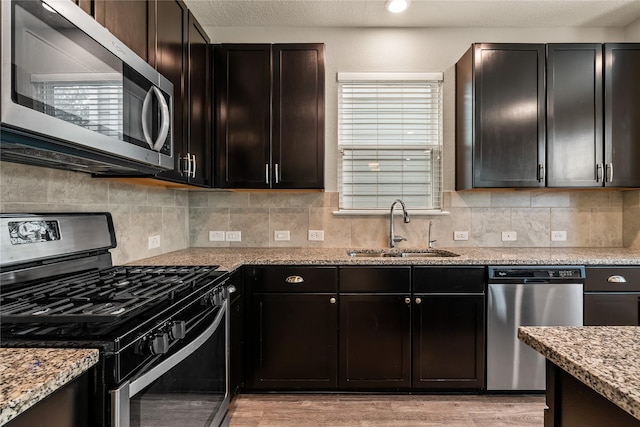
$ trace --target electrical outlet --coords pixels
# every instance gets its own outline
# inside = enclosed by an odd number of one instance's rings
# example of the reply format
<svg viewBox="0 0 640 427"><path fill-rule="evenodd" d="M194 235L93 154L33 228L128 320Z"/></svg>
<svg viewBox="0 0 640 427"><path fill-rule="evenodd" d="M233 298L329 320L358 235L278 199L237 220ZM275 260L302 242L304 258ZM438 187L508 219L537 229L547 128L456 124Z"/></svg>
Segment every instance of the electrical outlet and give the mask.
<svg viewBox="0 0 640 427"><path fill-rule="evenodd" d="M210 229L209 234L209 241L225 241L225 232L223 231L211 231Z"/></svg>
<svg viewBox="0 0 640 427"><path fill-rule="evenodd" d="M324 231L322 230L308 230L308 240L311 241L324 241Z"/></svg>
<svg viewBox="0 0 640 427"><path fill-rule="evenodd" d="M241 231L226 231L225 233L225 237L226 241L241 241Z"/></svg>
<svg viewBox="0 0 640 427"><path fill-rule="evenodd" d="M279 231L274 231L274 241L290 241L290 231L288 230L283 230Z"/></svg>
<svg viewBox="0 0 640 427"><path fill-rule="evenodd" d="M566 241L567 239L567 232L565 231L552 231L551 234L551 240L554 241Z"/></svg>
<svg viewBox="0 0 640 427"><path fill-rule="evenodd" d="M457 241L466 241L469 239L468 232L469 231L454 231L454 240Z"/></svg>
<svg viewBox="0 0 640 427"><path fill-rule="evenodd" d="M153 235L148 237L148 249L152 249L159 248L161 244L161 236L159 235Z"/></svg>
<svg viewBox="0 0 640 427"><path fill-rule="evenodd" d="M502 241L516 241L517 239L517 235L516 231L503 231L502 234Z"/></svg>

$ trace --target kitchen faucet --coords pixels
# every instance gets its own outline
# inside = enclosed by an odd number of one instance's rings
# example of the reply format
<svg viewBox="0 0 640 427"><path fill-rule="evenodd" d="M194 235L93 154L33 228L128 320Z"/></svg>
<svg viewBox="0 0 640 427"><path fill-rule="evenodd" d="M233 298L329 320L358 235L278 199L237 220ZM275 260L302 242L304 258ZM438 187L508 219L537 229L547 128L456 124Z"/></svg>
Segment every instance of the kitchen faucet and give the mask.
<svg viewBox="0 0 640 427"><path fill-rule="evenodd" d="M429 249L433 248L433 243L434 243L438 240L432 240L431 237L432 221L429 221L428 236L428 247Z"/></svg>
<svg viewBox="0 0 640 427"><path fill-rule="evenodd" d="M405 205L403 201L397 198L392 204L390 208L390 223L389 240L389 244L390 248L394 248L396 242L404 241L408 240L401 236L395 236L394 226L393 213L395 207L398 202L401 206L403 211L403 219L404 223L409 223L410 219Z"/></svg>

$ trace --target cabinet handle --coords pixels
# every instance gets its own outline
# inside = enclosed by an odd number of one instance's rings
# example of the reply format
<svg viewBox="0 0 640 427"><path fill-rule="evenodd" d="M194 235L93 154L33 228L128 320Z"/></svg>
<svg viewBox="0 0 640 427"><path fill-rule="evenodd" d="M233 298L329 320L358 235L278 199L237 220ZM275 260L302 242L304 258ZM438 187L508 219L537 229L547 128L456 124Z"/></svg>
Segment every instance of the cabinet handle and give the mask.
<svg viewBox="0 0 640 427"><path fill-rule="evenodd" d="M404 301L406 304L410 304L411 300L409 297L406 297Z"/></svg>
<svg viewBox="0 0 640 427"><path fill-rule="evenodd" d="M304 280L302 276L298 276L294 275L295 276L288 276L285 280L286 283L291 284L299 284L304 282Z"/></svg>
<svg viewBox="0 0 640 427"><path fill-rule="evenodd" d="M329 304L334 304L336 303L336 299L335 297L331 297L329 301L331 303Z"/></svg>
<svg viewBox="0 0 640 427"><path fill-rule="evenodd" d="M275 183L278 184L280 179L279 178L279 166L277 162L275 165Z"/></svg>
<svg viewBox="0 0 640 427"><path fill-rule="evenodd" d="M596 164L596 182L600 182L603 177L602 176L602 172L603 166L601 163L597 163L599 164Z"/></svg>
<svg viewBox="0 0 640 427"><path fill-rule="evenodd" d="M538 167L538 180L539 182L543 182L545 177L545 168L544 164L539 164Z"/></svg>
<svg viewBox="0 0 640 427"><path fill-rule="evenodd" d="M625 283L627 282L625 277L620 275L611 275L607 280L607 282L612 283Z"/></svg>
<svg viewBox="0 0 640 427"><path fill-rule="evenodd" d="M188 176L190 168L190 164L188 154L187 152L187 155L183 156L180 153L179 156L180 162L179 166L180 170L179 171L181 175L186 175Z"/></svg>
<svg viewBox="0 0 640 427"><path fill-rule="evenodd" d="M192 159L193 167L191 171L191 178L196 178L196 164L197 166L196 158L196 154L192 155Z"/></svg>
<svg viewBox="0 0 640 427"><path fill-rule="evenodd" d="M415 299L415 303L417 304L421 304L422 301L421 298L420 299L419 297Z"/></svg>
<svg viewBox="0 0 640 427"><path fill-rule="evenodd" d="M266 184L269 184L269 164L265 164L265 180Z"/></svg>
<svg viewBox="0 0 640 427"><path fill-rule="evenodd" d="M614 176L614 174L613 163L608 163L606 167L607 169L607 182L613 182Z"/></svg>

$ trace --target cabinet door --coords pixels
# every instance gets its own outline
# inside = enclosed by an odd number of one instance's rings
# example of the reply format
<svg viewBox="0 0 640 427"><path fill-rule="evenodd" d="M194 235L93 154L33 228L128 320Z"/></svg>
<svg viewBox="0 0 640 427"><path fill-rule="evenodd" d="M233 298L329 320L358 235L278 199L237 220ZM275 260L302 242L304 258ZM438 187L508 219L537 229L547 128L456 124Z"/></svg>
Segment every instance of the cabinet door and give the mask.
<svg viewBox="0 0 640 427"><path fill-rule="evenodd" d="M211 138L210 124L211 120L210 99L209 44L208 36L189 11L188 22L187 81L187 102L188 124L187 134L188 146L188 159L190 166L188 176L188 183L203 186L211 186L211 166L212 158L211 147L212 143Z"/></svg>
<svg viewBox="0 0 640 427"><path fill-rule="evenodd" d="M474 175L473 182L474 187L536 187L545 186L541 176L545 155L545 130L544 82L545 48L544 44L477 44L474 48L475 109L474 116L475 120L473 158Z"/></svg>
<svg viewBox="0 0 640 427"><path fill-rule="evenodd" d="M272 160L273 188L293 188L320 189L324 187L324 44L285 44L273 46L273 131Z"/></svg>
<svg viewBox="0 0 640 427"><path fill-rule="evenodd" d="M270 144L271 108L271 46L267 44L251 45L241 44L239 45L223 45L216 48L214 76L216 91L215 113L216 127L215 148L216 152L215 173L217 187L226 188L269 188L271 180Z"/></svg>
<svg viewBox="0 0 640 427"><path fill-rule="evenodd" d="M605 44L605 162L607 166L606 175L607 175L606 186L615 187L640 187L640 78L640 43L626 43L624 44Z"/></svg>
<svg viewBox="0 0 640 427"><path fill-rule="evenodd" d="M413 340L412 345L413 375L412 388L417 389L480 389L484 387L484 295L442 295L414 294L413 303Z"/></svg>
<svg viewBox="0 0 640 427"><path fill-rule="evenodd" d="M337 307L335 294L279 294L254 294L252 306L253 321L247 331L251 336L252 347L246 350L253 360L252 387L255 390L329 390L336 388L337 376Z"/></svg>
<svg viewBox="0 0 640 427"><path fill-rule="evenodd" d="M174 153L174 169L158 174L158 178L181 182L187 181L186 175L181 172L183 166L182 162L188 151L188 139L187 135L186 86L187 33L188 11L186 5L180 0L165 0L156 2L156 26L153 31L155 39L156 48L152 52L154 57L150 62L161 74L172 82L174 90L174 103L173 107L174 115L173 123Z"/></svg>
<svg viewBox="0 0 640 427"><path fill-rule="evenodd" d="M149 9L152 4L146 0L94 0L94 15L95 19L138 55L146 61L148 60L149 32L149 25L148 16L154 16Z"/></svg>
<svg viewBox="0 0 640 427"><path fill-rule="evenodd" d="M602 85L602 44L549 44L547 50L547 187L589 187L602 186L604 177L603 162L604 149L603 142Z"/></svg>
<svg viewBox="0 0 640 427"><path fill-rule="evenodd" d="M411 384L410 318L411 308L409 295L340 294L340 363L339 386L341 390L407 390Z"/></svg>

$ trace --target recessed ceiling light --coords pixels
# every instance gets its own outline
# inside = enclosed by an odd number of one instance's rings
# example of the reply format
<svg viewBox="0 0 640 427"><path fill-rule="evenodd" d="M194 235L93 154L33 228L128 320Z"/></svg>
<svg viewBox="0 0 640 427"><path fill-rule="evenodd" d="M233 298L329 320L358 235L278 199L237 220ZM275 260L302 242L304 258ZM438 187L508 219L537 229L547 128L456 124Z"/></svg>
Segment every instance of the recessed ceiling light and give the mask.
<svg viewBox="0 0 640 427"><path fill-rule="evenodd" d="M385 6L388 11L392 13L400 13L404 11L408 8L410 1L411 0L388 0Z"/></svg>

